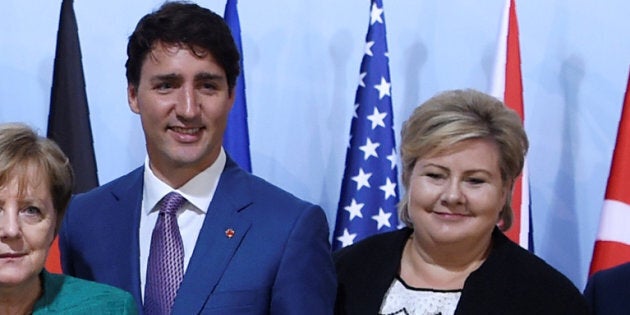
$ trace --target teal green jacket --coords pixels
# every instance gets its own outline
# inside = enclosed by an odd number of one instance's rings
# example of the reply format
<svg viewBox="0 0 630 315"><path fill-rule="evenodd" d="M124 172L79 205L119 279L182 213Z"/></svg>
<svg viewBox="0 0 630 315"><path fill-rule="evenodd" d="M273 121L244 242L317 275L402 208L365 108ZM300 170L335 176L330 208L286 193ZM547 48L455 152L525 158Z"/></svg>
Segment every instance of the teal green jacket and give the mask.
<svg viewBox="0 0 630 315"><path fill-rule="evenodd" d="M131 294L114 287L69 276L49 273L44 269L40 275L42 280L43 294L35 303L33 314L137 314L136 305Z"/></svg>

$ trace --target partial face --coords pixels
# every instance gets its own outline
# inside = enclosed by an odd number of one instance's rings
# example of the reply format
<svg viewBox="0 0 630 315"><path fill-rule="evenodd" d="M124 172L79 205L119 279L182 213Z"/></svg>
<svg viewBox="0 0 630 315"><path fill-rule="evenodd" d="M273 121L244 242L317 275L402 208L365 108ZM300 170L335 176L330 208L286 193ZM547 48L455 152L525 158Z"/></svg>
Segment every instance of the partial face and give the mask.
<svg viewBox="0 0 630 315"><path fill-rule="evenodd" d="M459 142L453 149L446 152L420 159L416 162L410 178L409 189L409 214L417 235L425 241L437 244L450 244L460 242L475 242L487 240L497 222L509 190L502 181L499 165L499 153L496 144L487 139L473 139Z"/></svg>
<svg viewBox="0 0 630 315"><path fill-rule="evenodd" d="M186 172L190 173L187 180L213 163L219 154L228 115L234 100L229 90L225 72L215 61L212 55L207 53L200 58L187 48L158 43L147 56L141 69L140 81L138 87L128 86L128 98L131 110L140 115L145 135L148 153L153 171L163 180L170 184L182 185L172 178L170 174Z"/></svg>
<svg viewBox="0 0 630 315"><path fill-rule="evenodd" d="M30 286L39 284L38 275L44 266L47 255L55 234L56 212L53 207L53 203L48 186L47 181L39 176L37 172L31 169L28 173L30 179L21 196L18 195L18 178L13 178L4 186L0 188L0 288L4 288L20 286Z"/></svg>

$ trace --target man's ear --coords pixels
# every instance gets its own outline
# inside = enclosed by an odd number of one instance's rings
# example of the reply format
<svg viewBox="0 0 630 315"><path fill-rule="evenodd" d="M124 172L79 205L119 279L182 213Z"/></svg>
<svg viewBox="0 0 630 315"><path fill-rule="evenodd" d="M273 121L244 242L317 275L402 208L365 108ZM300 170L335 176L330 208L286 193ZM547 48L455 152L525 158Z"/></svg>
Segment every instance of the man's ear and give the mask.
<svg viewBox="0 0 630 315"><path fill-rule="evenodd" d="M138 105L138 103L137 96L138 98L137 86L131 83L128 83L127 89L127 93L128 103L130 108L133 113L139 114L140 112Z"/></svg>
<svg viewBox="0 0 630 315"><path fill-rule="evenodd" d="M236 89L237 88L233 87L232 88L228 95L230 100L230 110L231 110L235 102L236 95Z"/></svg>

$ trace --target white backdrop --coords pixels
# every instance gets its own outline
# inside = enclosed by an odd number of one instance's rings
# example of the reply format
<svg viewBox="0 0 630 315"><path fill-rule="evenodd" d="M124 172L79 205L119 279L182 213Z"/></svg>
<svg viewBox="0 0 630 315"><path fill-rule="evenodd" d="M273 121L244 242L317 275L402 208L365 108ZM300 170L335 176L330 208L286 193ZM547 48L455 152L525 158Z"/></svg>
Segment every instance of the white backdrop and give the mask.
<svg viewBox="0 0 630 315"><path fill-rule="evenodd" d="M526 124L531 143L529 158L536 253L571 278L580 289L584 286L599 220L629 66L630 48L630 3L622 0L597 1L575 0L517 1L520 29ZM244 54L252 161L254 173L324 208L332 228L335 218L356 87L369 16L369 0L269 0L265 1L241 0L239 6ZM479 1L457 0L385 0L385 20L387 26L395 126L397 133L406 116L420 103L441 90L470 87L489 92L504 0ZM128 111L124 69L126 40L139 18L162 3L157 0L118 0L100 1L76 0L75 7L78 23L99 178L104 183L137 167L145 159L144 142L138 117ZM4 0L0 37L0 122L23 121L45 133L46 129L60 1L36 1ZM225 1L199 0L200 4L223 14Z"/></svg>

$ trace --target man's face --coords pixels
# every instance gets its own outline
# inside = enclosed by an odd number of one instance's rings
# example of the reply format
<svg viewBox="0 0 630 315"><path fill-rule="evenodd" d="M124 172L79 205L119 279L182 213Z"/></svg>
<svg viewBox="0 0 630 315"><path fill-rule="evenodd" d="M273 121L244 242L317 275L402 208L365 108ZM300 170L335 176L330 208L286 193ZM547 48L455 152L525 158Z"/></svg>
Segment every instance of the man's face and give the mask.
<svg viewBox="0 0 630 315"><path fill-rule="evenodd" d="M138 87L128 85L128 99L131 110L140 115L145 137L151 167L155 175L176 189L215 161L220 151L228 115L234 100L233 94L229 89L224 69L215 62L214 58L210 53L198 50L194 52L184 46L163 44L158 42L144 60L141 70Z"/></svg>

